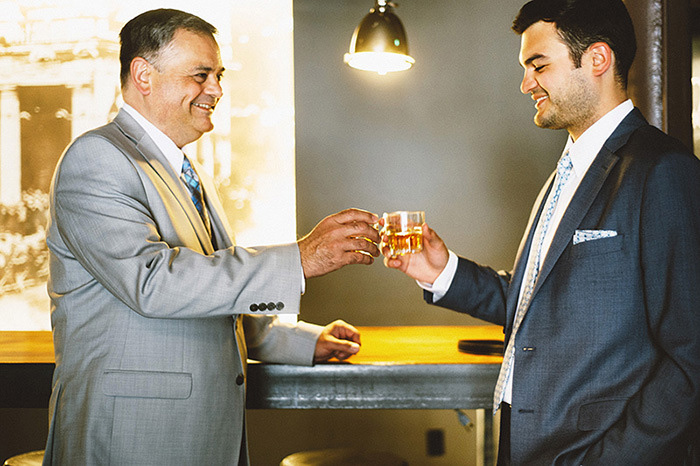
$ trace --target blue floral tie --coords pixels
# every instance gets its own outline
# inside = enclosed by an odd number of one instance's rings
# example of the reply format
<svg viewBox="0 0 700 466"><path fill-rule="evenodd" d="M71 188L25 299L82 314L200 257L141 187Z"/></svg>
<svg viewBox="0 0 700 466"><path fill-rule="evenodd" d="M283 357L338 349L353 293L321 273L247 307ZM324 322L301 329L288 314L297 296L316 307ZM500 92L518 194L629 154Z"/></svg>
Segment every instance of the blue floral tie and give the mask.
<svg viewBox="0 0 700 466"><path fill-rule="evenodd" d="M203 192L199 178L186 155L183 161L181 176L181 178L190 192L190 196L204 223L208 231L210 231L210 225L207 210L204 204Z"/></svg>
<svg viewBox="0 0 700 466"><path fill-rule="evenodd" d="M495 414L504 398L506 383L512 371L515 351L514 345L516 334L529 306L532 295L539 273L542 260L542 247L552 216L561 193L562 188L568 180L572 172L573 166L568 150L558 162L555 184L552 190L552 194L538 223L533 240L534 245L529 254L523 293L516 313L510 338L506 347L494 394L493 409Z"/></svg>

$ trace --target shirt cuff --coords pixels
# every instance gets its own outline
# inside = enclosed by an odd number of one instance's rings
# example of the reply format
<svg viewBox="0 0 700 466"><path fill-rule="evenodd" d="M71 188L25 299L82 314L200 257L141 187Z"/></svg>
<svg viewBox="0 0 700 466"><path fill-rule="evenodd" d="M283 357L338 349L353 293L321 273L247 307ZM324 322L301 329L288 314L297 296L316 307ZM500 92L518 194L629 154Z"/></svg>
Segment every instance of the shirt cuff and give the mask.
<svg viewBox="0 0 700 466"><path fill-rule="evenodd" d="M450 250L449 255L448 262L443 270L434 282L433 284L417 281L416 282L421 288L433 294L433 302L439 301L446 294L450 287L457 269L458 262L458 258L456 254Z"/></svg>
<svg viewBox="0 0 700 466"><path fill-rule="evenodd" d="M303 267L301 263L301 257L300 250L298 250L299 252L299 268L301 272L300 295L304 295L305 291L305 287L306 281L305 279ZM298 243L296 243L297 245L297 249L298 247Z"/></svg>

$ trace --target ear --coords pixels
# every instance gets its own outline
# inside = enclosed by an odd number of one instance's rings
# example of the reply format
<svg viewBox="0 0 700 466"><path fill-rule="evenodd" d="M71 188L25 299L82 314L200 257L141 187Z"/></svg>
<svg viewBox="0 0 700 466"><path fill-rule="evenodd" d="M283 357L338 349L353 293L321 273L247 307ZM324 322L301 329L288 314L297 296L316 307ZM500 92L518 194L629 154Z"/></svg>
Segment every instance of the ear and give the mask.
<svg viewBox="0 0 700 466"><path fill-rule="evenodd" d="M596 42L590 46L586 52L589 56L592 69L593 75L597 77L601 76L607 72L613 65L614 59L614 55L609 45L604 42Z"/></svg>
<svg viewBox="0 0 700 466"><path fill-rule="evenodd" d="M141 57L136 57L131 61L130 68L130 81L134 88L141 94L145 96L151 94L151 78L152 66L148 61Z"/></svg>

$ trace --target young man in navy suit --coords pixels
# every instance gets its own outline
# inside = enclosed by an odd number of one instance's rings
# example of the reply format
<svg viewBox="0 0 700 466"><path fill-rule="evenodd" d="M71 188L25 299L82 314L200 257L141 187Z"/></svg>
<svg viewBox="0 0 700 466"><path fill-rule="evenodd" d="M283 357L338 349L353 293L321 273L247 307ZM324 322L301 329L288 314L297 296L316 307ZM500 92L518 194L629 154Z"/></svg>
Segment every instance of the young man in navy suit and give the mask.
<svg viewBox="0 0 700 466"><path fill-rule="evenodd" d="M512 272L498 272L453 254L434 231L424 224L424 251L419 254L385 258L387 267L399 269L422 284L426 301L504 326L506 349L494 397L494 410L501 409L500 465L669 465L698 464L700 409L700 161L678 142L650 125L627 97L627 76L637 48L631 19L621 0L534 0L523 6L512 27L521 37L520 62L525 71L520 91L531 95L536 107L535 124L542 128L566 129L569 137L556 172L549 178L533 208Z"/></svg>

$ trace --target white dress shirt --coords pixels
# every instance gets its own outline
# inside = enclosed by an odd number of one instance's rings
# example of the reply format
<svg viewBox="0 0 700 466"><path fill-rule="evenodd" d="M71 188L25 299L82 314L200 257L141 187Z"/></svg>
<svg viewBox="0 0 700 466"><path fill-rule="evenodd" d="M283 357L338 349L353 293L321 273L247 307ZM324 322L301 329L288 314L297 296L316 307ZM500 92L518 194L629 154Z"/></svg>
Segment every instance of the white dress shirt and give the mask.
<svg viewBox="0 0 700 466"><path fill-rule="evenodd" d="M568 150L573 164L573 172L566 183L562 188L558 202L552 216L550 226L544 238L542 248L542 257L545 257L561 220L573 196L596 156L605 142L621 122L634 108L632 101L628 99L606 114L590 127L575 141L569 136L562 155ZM449 251L450 258L445 268L433 284L417 283L424 289L433 293L433 302L439 301L448 291L456 272L458 259L455 253ZM511 371L506 383L504 401L510 404L512 399L512 375L514 371ZM522 299L523 287L521 282L519 300ZM534 207L532 215L536 214L538 205ZM544 185L543 191L547 189L549 185Z"/></svg>
<svg viewBox="0 0 700 466"><path fill-rule="evenodd" d="M124 103L122 108L137 121L137 123L141 126L163 154L171 165L176 175L180 175L184 158L184 153L172 140L136 110L128 104Z"/></svg>

